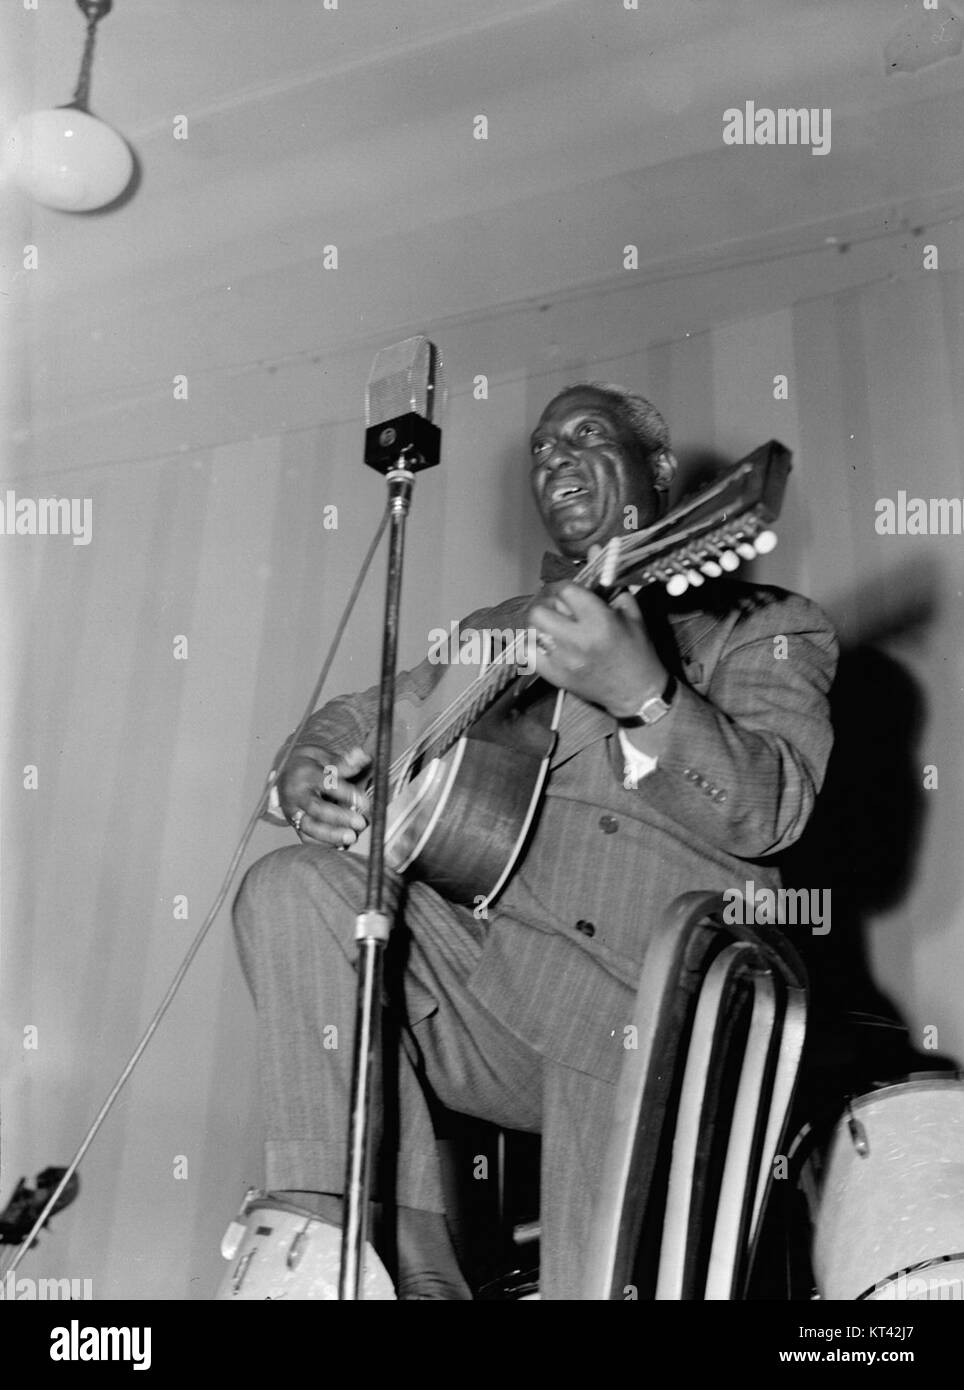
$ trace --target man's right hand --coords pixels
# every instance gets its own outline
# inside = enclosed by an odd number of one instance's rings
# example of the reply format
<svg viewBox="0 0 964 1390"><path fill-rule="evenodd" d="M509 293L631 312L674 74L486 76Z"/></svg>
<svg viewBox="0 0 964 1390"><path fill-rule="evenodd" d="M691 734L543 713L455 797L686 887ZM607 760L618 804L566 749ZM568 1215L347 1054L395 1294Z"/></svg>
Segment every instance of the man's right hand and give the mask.
<svg viewBox="0 0 964 1390"><path fill-rule="evenodd" d="M370 812L369 800L356 783L371 763L370 756L358 747L339 759L317 747L297 749L292 755L277 783L281 809L291 822L302 811L297 832L302 839L338 847L349 847L368 823Z"/></svg>

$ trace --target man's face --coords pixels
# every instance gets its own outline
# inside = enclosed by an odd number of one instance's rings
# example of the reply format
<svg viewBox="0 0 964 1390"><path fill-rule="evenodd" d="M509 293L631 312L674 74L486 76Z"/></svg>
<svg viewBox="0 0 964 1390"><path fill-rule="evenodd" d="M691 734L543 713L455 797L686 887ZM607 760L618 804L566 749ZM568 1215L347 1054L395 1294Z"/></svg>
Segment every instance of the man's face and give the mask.
<svg viewBox="0 0 964 1390"><path fill-rule="evenodd" d="M603 544L615 534L627 534L625 507L632 505L637 509L635 520L639 529L658 519L659 502L652 474L637 440L604 395L592 388L577 388L556 398L548 405L531 437L532 489L545 526L561 552L574 560L585 556L592 544Z"/></svg>

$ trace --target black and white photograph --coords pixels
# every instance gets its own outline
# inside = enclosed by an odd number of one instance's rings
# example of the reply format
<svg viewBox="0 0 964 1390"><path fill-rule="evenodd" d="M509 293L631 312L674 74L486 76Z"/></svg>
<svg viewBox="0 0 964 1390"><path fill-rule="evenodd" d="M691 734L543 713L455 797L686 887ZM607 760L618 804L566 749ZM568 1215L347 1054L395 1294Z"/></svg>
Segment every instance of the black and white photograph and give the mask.
<svg viewBox="0 0 964 1390"><path fill-rule="evenodd" d="M160 1304L222 1301L602 1301L753 1305L751 1311L689 1308L685 1327L757 1326L770 1373L794 1362L914 1363L964 1290L964 3L922 0L2 0L0 19L0 1018L0 1299L46 1305L41 1362L117 1361L149 1370L180 1353ZM619 1319L658 1332L657 1309Z"/></svg>

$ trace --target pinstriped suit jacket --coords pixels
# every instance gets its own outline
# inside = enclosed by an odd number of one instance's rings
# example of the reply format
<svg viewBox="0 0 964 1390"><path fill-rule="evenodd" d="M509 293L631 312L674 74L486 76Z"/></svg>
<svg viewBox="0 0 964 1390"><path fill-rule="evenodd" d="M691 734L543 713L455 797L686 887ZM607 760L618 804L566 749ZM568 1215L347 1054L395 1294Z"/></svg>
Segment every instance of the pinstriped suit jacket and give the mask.
<svg viewBox="0 0 964 1390"><path fill-rule="evenodd" d="M687 891L779 885L772 857L799 838L815 803L832 745L827 696L836 668L837 640L826 616L809 600L776 588L722 580L674 601L646 594L646 618L663 660L680 681L672 712L659 724L658 766L632 790L625 785L622 749L612 717L568 694L542 809L524 860L490 914L488 940L470 986L486 1007L512 1031L558 1063L613 1081L619 1069L632 996L639 981L650 929L677 895ZM374 689L331 701L314 715L301 741L338 754L367 739L375 723L377 697ZM524 628L528 595L471 614L461 629ZM397 695L422 700L445 671L427 661L398 678Z"/></svg>

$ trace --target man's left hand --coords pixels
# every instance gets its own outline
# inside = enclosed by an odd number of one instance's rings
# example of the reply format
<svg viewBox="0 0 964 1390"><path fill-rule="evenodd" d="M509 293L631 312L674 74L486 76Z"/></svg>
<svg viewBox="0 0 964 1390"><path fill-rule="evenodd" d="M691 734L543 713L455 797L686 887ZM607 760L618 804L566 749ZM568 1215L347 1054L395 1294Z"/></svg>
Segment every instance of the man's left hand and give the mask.
<svg viewBox="0 0 964 1390"><path fill-rule="evenodd" d="M528 623L537 636L536 673L547 681L605 709L618 718L631 717L648 697L661 695L669 677L646 630L636 600L626 593L612 606L582 587L566 582L535 600L528 612Z"/></svg>

